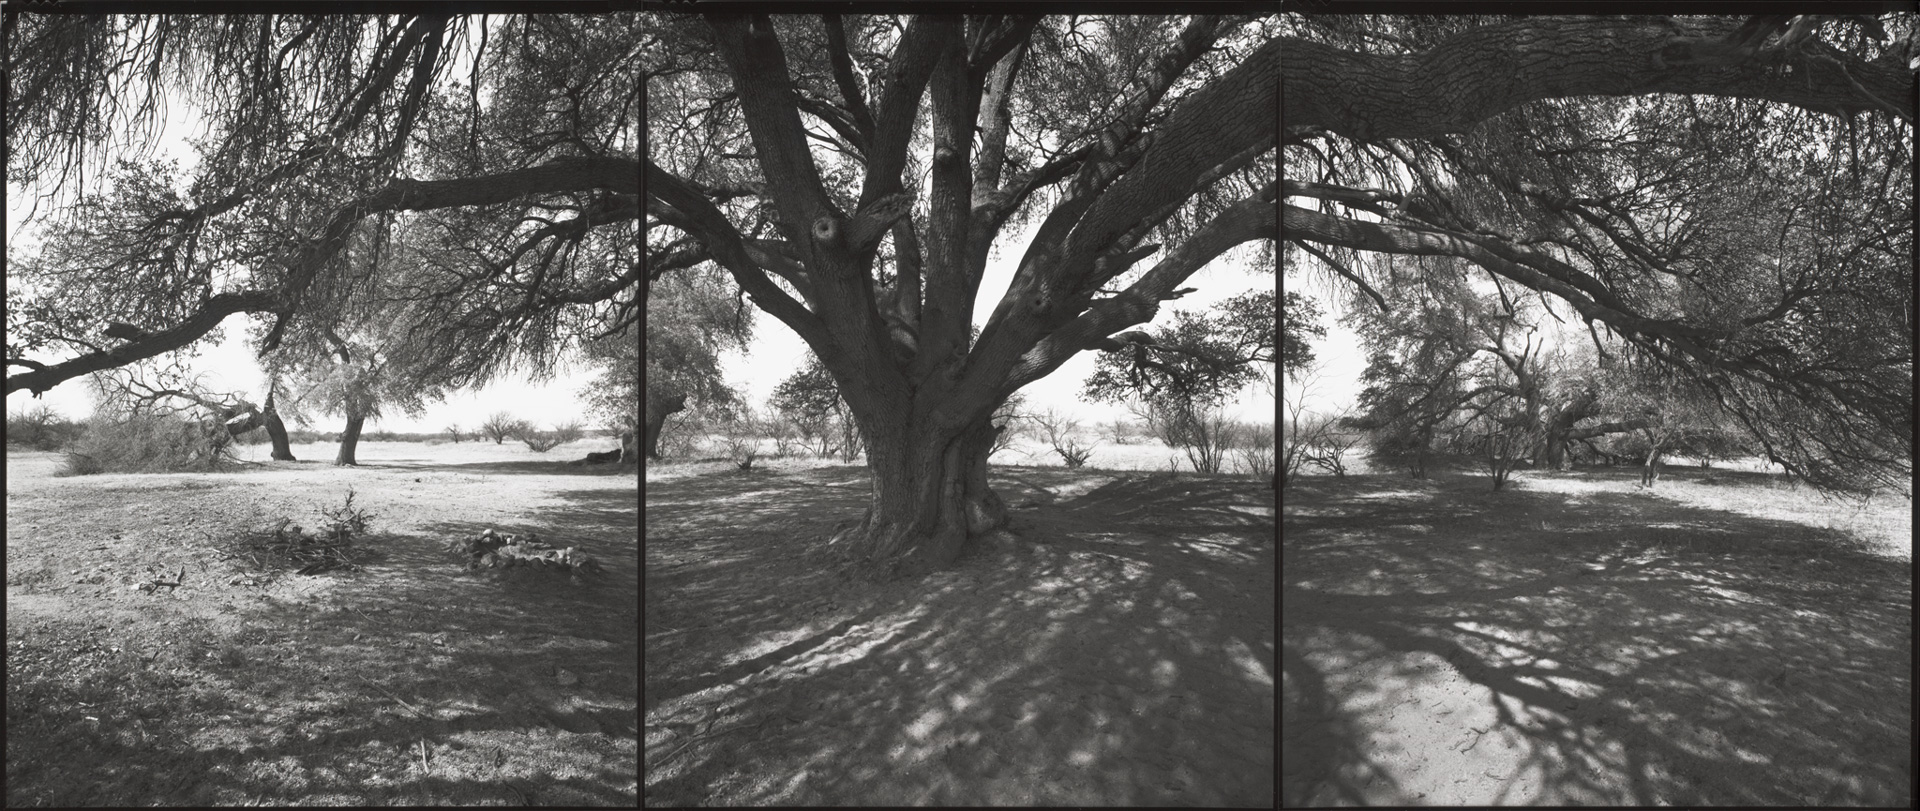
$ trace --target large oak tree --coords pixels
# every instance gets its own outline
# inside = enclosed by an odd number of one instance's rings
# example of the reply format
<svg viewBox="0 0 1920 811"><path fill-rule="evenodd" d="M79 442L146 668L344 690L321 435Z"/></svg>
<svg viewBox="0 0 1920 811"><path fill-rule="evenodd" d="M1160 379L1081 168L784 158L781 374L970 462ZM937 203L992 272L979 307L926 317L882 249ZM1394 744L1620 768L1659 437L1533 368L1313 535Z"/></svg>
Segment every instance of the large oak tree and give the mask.
<svg viewBox="0 0 1920 811"><path fill-rule="evenodd" d="M1284 180L1283 236L1289 262L1315 262L1375 303L1385 304L1376 287L1406 283L1406 256L1453 257L1530 295L1558 297L1578 315L1597 348L1617 339L1636 360L1654 361L1702 388L1760 444L1769 458L1825 487L1855 491L1905 482L1912 460L1913 202L1911 179L1916 38L1913 14L1877 17L1698 17L1407 18L1287 17L1282 42Z"/></svg>
<svg viewBox="0 0 1920 811"><path fill-rule="evenodd" d="M1227 250L1275 235L1278 185L1273 162L1281 48L1266 17L785 17L660 17L665 44L649 76L650 144L647 174L650 255L661 269L713 261L726 269L754 304L799 334L832 375L865 435L873 475L870 510L848 538L878 573L926 571L952 562L969 542L1006 524L1006 507L987 484L987 457L997 429L989 417L1010 395L1084 351L1129 349L1112 335L1151 319L1184 281ZM1010 287L997 296L977 341L968 338L987 261L1011 223L1037 223Z"/></svg>

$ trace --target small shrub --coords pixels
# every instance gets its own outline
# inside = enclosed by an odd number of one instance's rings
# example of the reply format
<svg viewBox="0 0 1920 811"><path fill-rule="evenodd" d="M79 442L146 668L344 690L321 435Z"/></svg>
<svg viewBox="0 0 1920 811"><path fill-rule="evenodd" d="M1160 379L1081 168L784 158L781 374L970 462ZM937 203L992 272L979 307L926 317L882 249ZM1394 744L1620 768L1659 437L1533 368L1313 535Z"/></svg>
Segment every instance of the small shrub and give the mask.
<svg viewBox="0 0 1920 811"><path fill-rule="evenodd" d="M1091 446L1084 448L1079 447L1076 441L1070 439L1063 445L1056 445L1053 449L1063 458L1065 466L1070 469L1077 469L1084 465L1091 452L1097 446Z"/></svg>
<svg viewBox="0 0 1920 811"><path fill-rule="evenodd" d="M223 551L252 564L256 569L295 568L297 574L311 575L337 569L352 570L360 568L366 557L364 539L377 516L365 510L354 507L355 492L349 489L342 507L320 508L321 523L317 533L308 534L304 528L285 517L278 519L268 528L232 539L223 544Z"/></svg>
<svg viewBox="0 0 1920 811"><path fill-rule="evenodd" d="M751 469L755 460L759 456L758 445L758 437L748 434L730 435L724 439L727 458L735 463L738 469L743 470Z"/></svg>
<svg viewBox="0 0 1920 811"><path fill-rule="evenodd" d="M560 440L560 444L565 444L577 441L583 437L584 433L583 423L577 420L567 422L556 425L553 431L553 436Z"/></svg>
<svg viewBox="0 0 1920 811"><path fill-rule="evenodd" d="M1269 425L1244 425L1240 432L1245 439L1245 446L1239 449L1240 465L1243 472L1255 478L1266 478L1277 480L1275 472L1276 461L1274 451L1276 437L1274 428ZM1339 461L1339 455L1335 454L1333 458L1336 476L1344 476L1346 471Z"/></svg>
<svg viewBox="0 0 1920 811"><path fill-rule="evenodd" d="M523 430L516 435L528 448L538 453L543 453L547 452L568 440L564 439L555 432L540 432L528 430Z"/></svg>
<svg viewBox="0 0 1920 811"><path fill-rule="evenodd" d="M776 457L784 458L807 449L806 441L802 436L796 421L790 413L776 413L768 418L762 426L765 437L772 440L774 444Z"/></svg>

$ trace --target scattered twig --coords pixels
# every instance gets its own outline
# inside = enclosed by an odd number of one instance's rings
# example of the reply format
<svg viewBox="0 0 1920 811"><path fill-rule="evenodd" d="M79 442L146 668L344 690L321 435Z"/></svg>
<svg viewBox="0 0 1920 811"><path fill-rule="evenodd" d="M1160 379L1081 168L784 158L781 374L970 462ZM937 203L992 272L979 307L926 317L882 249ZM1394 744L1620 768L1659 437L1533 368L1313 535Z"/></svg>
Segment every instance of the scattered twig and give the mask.
<svg viewBox="0 0 1920 811"><path fill-rule="evenodd" d="M387 695L407 709L422 719L433 720L433 716L420 710L378 684L368 681L363 681L363 683L374 688Z"/></svg>
<svg viewBox="0 0 1920 811"><path fill-rule="evenodd" d="M735 726L717 731L705 731L689 739L679 747L661 759L661 763L668 760L694 743L704 738L713 737L733 732L757 728L766 724L772 717L768 717L755 724ZM709 730L714 720L718 720L717 716L708 722Z"/></svg>

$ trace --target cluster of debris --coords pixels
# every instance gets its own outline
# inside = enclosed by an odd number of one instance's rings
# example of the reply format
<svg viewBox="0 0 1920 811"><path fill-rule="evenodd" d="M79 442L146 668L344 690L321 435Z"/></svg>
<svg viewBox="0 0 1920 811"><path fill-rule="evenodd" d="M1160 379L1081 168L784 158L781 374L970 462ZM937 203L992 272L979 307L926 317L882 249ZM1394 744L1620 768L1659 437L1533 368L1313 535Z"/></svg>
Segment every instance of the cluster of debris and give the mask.
<svg viewBox="0 0 1920 811"><path fill-rule="evenodd" d="M258 571L281 567L297 567L296 575L315 575L334 570L353 571L361 568L368 554L364 545L358 542L364 533L365 520L349 523L336 522L316 534L310 534L302 527L282 517L269 529L238 537L224 546L220 560L238 558L246 560Z"/></svg>
<svg viewBox="0 0 1920 811"><path fill-rule="evenodd" d="M446 551L455 552L466 558L468 569L520 566L566 567L573 582L579 582L583 573L598 573L602 569L597 561L573 547L558 548L542 542L531 532L525 534L499 533L489 527L478 536L454 539L445 544Z"/></svg>

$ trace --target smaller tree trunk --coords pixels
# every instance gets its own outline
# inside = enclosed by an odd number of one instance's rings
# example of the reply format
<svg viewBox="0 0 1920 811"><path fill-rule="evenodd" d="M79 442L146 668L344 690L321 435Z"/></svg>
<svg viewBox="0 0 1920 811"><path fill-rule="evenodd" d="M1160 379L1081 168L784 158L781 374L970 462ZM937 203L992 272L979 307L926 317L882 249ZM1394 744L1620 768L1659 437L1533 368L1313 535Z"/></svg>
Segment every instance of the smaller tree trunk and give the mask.
<svg viewBox="0 0 1920 811"><path fill-rule="evenodd" d="M659 438L665 421L669 415L684 410L687 399L686 395L661 396L657 397L649 393L646 417L646 454L649 459L660 459L658 448Z"/></svg>
<svg viewBox="0 0 1920 811"><path fill-rule="evenodd" d="M297 461L291 451L288 433L274 406L274 394L271 390L263 411L264 424L269 435L272 447L271 458L278 461Z"/></svg>
<svg viewBox="0 0 1920 811"><path fill-rule="evenodd" d="M342 434L340 448L334 464L343 466L357 465L356 456L356 448L365 420L364 416L354 415L348 417L346 429Z"/></svg>

